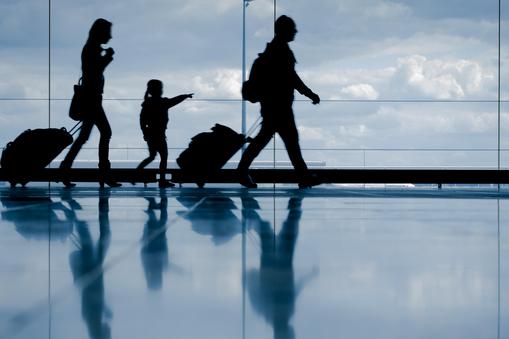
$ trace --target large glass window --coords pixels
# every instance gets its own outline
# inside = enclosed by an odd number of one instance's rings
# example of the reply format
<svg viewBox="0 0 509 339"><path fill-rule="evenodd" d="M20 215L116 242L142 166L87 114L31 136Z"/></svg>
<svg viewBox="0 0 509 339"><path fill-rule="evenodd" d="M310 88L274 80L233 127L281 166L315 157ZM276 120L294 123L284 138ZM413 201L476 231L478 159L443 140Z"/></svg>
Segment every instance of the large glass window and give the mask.
<svg viewBox="0 0 509 339"><path fill-rule="evenodd" d="M499 5L497 0L441 1L423 3L419 1L310 1L264 0L245 1L245 18L241 1L108 1L86 1L53 0L49 2L27 1L4 1L1 5L0 119L3 127L0 139L2 146L27 128L73 126L67 114L73 86L81 75L80 55L91 25L96 18L103 17L113 22L113 38L108 45L115 49L114 59L105 72L104 106L113 131L111 159L121 166L141 160L146 154L138 119L147 81L154 78L164 82L164 95L170 97L184 93L195 93L194 98L170 110L168 142L171 162L197 133L206 131L216 123L223 123L241 132L242 120L242 103L240 94L243 56L247 75L253 61L272 38L274 18L282 14L290 15L297 22L298 34L290 45L297 58L297 70L308 86L321 96L322 104L313 107L306 97L297 94L294 109L305 159L311 166L348 167L497 167L500 146L501 165L507 167L508 127L506 72L507 46L505 42L507 10L501 11L501 106L499 143L498 87ZM255 166L288 166L288 158L280 138L275 138L255 161ZM95 131L77 160L97 162L98 135ZM246 103L246 128L251 127L259 116L259 104Z"/></svg>

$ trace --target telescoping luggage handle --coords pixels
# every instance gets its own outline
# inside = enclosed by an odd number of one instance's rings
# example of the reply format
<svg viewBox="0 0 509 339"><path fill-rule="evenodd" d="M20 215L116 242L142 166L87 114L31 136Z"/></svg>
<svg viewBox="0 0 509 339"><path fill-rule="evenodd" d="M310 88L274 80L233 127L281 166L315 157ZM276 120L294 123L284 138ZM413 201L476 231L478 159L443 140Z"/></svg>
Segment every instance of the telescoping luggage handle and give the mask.
<svg viewBox="0 0 509 339"><path fill-rule="evenodd" d="M246 134L246 138L251 136L255 131L261 124L261 121L262 117L260 116L259 115L257 119L249 129Z"/></svg>
<svg viewBox="0 0 509 339"><path fill-rule="evenodd" d="M81 129L82 125L82 121L78 121L69 131L69 133L73 136Z"/></svg>

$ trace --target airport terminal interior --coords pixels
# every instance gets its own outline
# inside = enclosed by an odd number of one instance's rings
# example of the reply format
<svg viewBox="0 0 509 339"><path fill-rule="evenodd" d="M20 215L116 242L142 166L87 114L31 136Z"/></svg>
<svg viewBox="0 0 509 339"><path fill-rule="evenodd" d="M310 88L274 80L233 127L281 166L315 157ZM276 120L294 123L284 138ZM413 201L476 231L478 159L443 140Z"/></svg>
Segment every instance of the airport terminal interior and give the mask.
<svg viewBox="0 0 509 339"><path fill-rule="evenodd" d="M0 0L0 151L27 164L0 167L0 339L509 339L509 0L85 0ZM178 159L203 132L207 136L218 123L244 136L234 151L223 158L223 180L209 180L202 189L187 179L172 177L177 170L183 176L194 171L217 174L206 165L183 167ZM68 141L39 168L24 166L50 149L41 142L14 153L11 143L27 130L57 130ZM268 50L266 57L278 60L258 92L253 103L241 93L257 57ZM249 137L258 136L260 119L266 123L273 118L283 134L270 139L268 124L256 145L265 147L249 167L240 160ZM163 104L152 136L141 116L146 103L155 98ZM155 177L165 154L175 187L160 189ZM71 113L72 99L81 87L86 99L78 118ZM326 174L327 180L299 177L304 171L297 144L309 169ZM204 154L210 157L225 149L202 139ZM87 121L83 134L67 135L76 120ZM249 187L248 172L259 183L257 190L241 186L240 174ZM26 186L9 187L9 179L18 175ZM134 169L148 156L153 160L143 171ZM276 22L284 14L283 25L276 30ZM160 179L161 187L172 186Z"/></svg>

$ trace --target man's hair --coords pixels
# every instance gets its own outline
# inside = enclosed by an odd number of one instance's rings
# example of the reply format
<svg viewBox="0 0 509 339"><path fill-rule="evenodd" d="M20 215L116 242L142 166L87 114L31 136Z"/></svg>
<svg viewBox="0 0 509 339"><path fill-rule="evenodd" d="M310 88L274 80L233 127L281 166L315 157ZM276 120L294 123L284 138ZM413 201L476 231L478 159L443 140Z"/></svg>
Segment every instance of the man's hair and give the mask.
<svg viewBox="0 0 509 339"><path fill-rule="evenodd" d="M290 29L295 29L296 25L293 19L285 15L281 15L275 22L275 34L278 35L289 30Z"/></svg>

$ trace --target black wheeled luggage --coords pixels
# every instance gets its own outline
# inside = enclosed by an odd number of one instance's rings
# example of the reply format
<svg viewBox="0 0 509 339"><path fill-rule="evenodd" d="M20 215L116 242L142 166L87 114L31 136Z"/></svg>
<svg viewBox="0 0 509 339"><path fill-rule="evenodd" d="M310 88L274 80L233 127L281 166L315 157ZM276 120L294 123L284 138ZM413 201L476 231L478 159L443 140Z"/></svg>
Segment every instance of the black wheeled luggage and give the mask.
<svg viewBox="0 0 509 339"><path fill-rule="evenodd" d="M199 187L203 187L209 175L213 174L221 169L227 162L248 140L244 135L236 132L230 128L221 124L217 124L211 128L212 132L206 132L200 133L192 138L188 148L182 152L176 160L180 168L187 174L189 174L196 178L196 182Z"/></svg>
<svg viewBox="0 0 509 339"><path fill-rule="evenodd" d="M49 128L43 129L26 130L22 133L13 141L8 143L2 153L0 162L2 169L11 185L12 188L18 183L25 185L29 180L32 173L44 168L68 146L73 142L72 134L64 128ZM75 130L79 123L70 131Z"/></svg>

